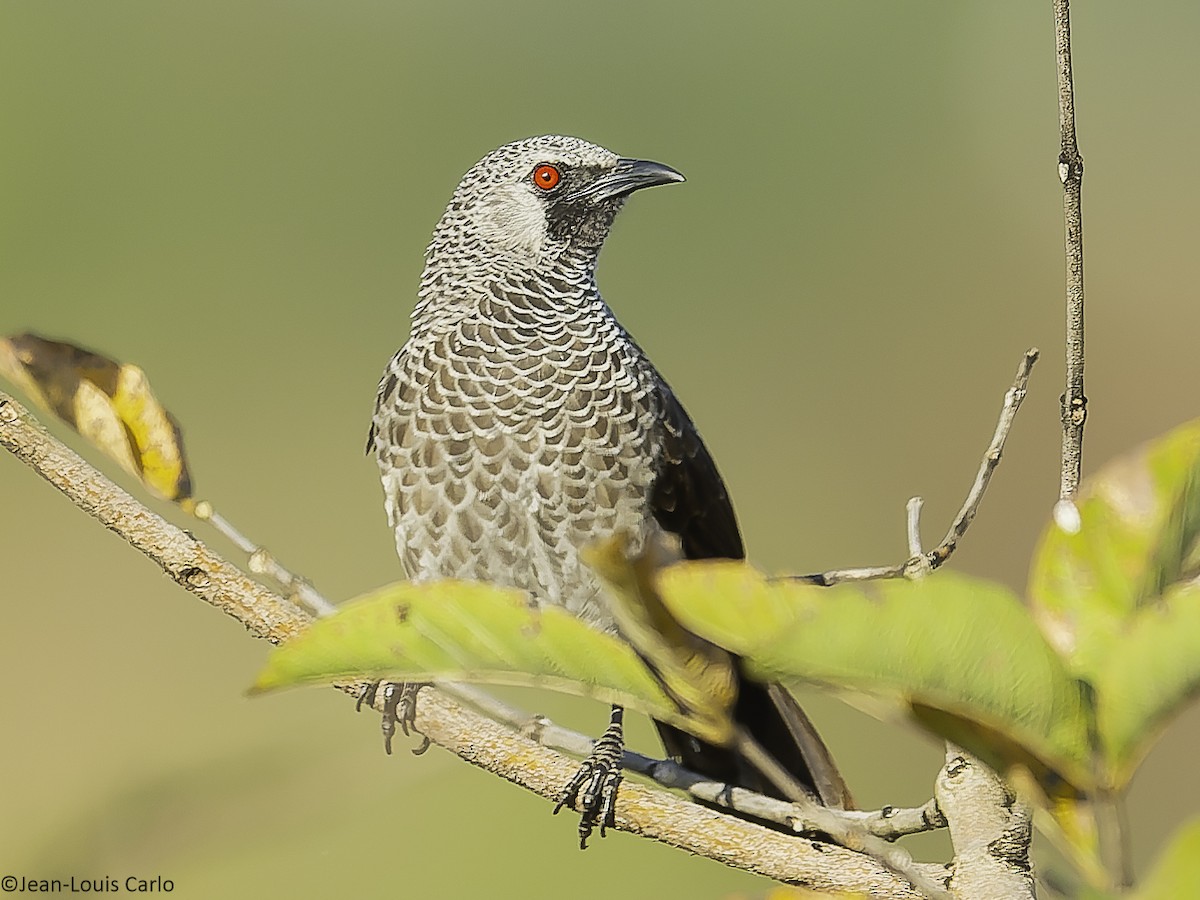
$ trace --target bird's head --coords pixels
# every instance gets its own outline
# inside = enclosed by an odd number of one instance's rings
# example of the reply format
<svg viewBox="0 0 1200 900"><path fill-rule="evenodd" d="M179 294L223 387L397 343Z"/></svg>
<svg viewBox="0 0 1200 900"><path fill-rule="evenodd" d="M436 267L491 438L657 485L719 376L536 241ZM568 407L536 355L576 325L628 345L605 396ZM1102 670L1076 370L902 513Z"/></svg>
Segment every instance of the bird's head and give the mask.
<svg viewBox="0 0 1200 900"><path fill-rule="evenodd" d="M500 259L517 265L533 267L566 257L594 261L617 213L630 193L645 187L683 181L683 175L668 166L644 160L622 158L605 149L573 137L543 136L510 143L488 154L464 175L429 245L431 257L442 251L458 256L464 250L488 260Z"/></svg>

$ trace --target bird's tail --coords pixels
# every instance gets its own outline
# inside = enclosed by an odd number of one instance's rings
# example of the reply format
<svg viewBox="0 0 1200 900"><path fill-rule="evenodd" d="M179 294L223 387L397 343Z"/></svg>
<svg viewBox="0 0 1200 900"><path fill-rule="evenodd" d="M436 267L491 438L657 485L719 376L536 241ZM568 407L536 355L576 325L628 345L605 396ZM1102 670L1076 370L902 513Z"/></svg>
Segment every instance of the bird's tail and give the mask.
<svg viewBox="0 0 1200 900"><path fill-rule="evenodd" d="M781 685L767 685L742 679L734 712L735 721L802 784L825 806L842 809L853 809L853 799L826 746L796 700ZM703 742L672 726L655 722L668 754L678 759L685 768L715 780L781 799L786 799L781 791L733 749Z"/></svg>

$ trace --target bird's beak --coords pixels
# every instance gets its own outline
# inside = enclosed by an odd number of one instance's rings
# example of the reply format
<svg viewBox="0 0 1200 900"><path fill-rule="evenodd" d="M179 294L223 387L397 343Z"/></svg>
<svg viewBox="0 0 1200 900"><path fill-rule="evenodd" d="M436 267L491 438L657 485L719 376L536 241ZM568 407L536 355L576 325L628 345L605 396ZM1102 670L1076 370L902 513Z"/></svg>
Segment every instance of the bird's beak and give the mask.
<svg viewBox="0 0 1200 900"><path fill-rule="evenodd" d="M661 163L645 160L620 158L615 168L605 173L567 198L572 201L586 198L594 202L627 195L642 188L685 181L684 175L674 169Z"/></svg>

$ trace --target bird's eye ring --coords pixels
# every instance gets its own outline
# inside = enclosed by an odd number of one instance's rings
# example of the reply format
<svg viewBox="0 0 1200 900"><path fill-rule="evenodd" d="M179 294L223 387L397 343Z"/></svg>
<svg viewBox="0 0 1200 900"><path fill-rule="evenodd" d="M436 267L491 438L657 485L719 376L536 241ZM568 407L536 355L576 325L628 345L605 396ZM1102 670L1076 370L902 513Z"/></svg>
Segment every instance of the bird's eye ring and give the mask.
<svg viewBox="0 0 1200 900"><path fill-rule="evenodd" d="M561 179L561 174L558 168L549 164L541 164L533 172L532 179L535 186L544 191L549 191L555 188L559 183Z"/></svg>

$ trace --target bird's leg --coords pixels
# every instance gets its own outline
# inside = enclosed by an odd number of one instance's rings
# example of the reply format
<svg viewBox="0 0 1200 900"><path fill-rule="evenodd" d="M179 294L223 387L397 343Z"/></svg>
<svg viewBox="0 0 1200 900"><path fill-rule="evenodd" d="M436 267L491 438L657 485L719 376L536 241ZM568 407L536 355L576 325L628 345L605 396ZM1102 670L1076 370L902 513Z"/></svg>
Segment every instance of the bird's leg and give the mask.
<svg viewBox="0 0 1200 900"><path fill-rule="evenodd" d="M379 689L382 685L384 693L384 706L381 716L381 729L384 741L385 752L390 755L392 751L392 740L398 724L405 736L410 735L410 728L415 731L416 698L420 689L426 685L422 683L409 683L375 682L365 686L359 695L355 710L361 711L363 705L373 706ZM416 755L421 755L429 748L430 740L422 735L422 743L412 751Z"/></svg>
<svg viewBox="0 0 1200 900"><path fill-rule="evenodd" d="M622 759L624 751L623 730L623 707L613 705L609 726L563 791L553 812L557 814L564 806L580 804L581 818L579 826L580 849L586 849L586 841L598 824L601 836L605 837L606 827L615 827L615 806L618 789L622 779Z"/></svg>

